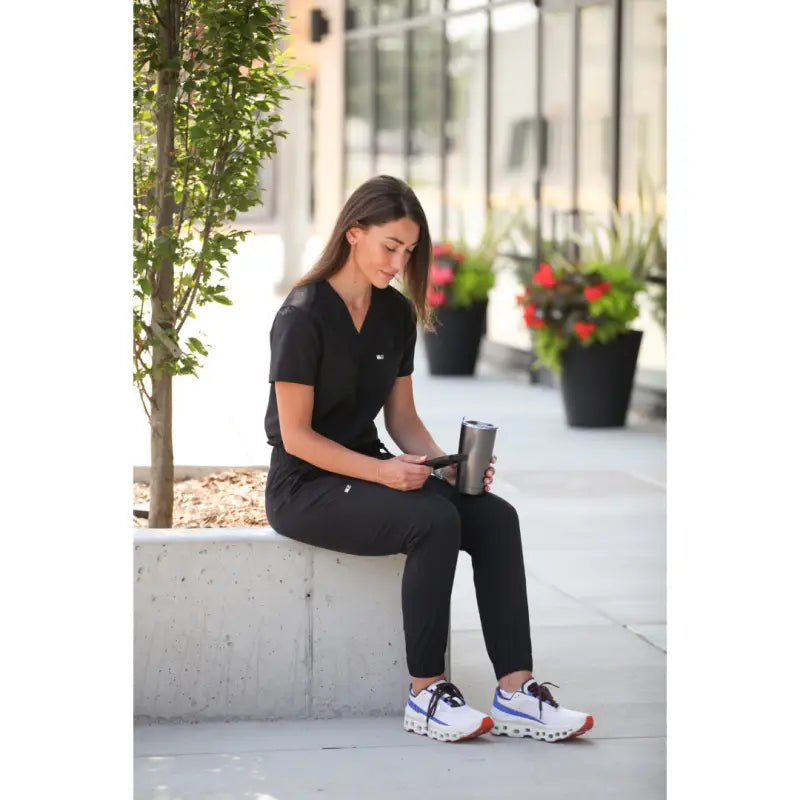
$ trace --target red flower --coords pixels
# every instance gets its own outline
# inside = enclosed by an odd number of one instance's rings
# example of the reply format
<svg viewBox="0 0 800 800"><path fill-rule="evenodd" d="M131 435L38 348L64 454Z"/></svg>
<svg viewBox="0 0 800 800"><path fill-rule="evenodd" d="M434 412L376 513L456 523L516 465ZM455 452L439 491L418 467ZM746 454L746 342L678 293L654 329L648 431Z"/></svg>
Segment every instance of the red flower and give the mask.
<svg viewBox="0 0 800 800"><path fill-rule="evenodd" d="M433 307L438 307L443 305L446 301L446 296L445 292L436 290L429 286L427 292L427 302Z"/></svg>
<svg viewBox="0 0 800 800"><path fill-rule="evenodd" d="M532 327L535 317L535 313L536 309L535 305L531 303L524 307L524 317L525 323L527 327Z"/></svg>
<svg viewBox="0 0 800 800"><path fill-rule="evenodd" d="M543 319L536 316L536 307L534 303L530 303L524 307L524 320L527 327L536 329L540 329L544 327L545 323Z"/></svg>
<svg viewBox="0 0 800 800"><path fill-rule="evenodd" d="M534 284L538 284L546 288L551 288L557 284L552 271L552 268L549 264L542 262L533 276L532 281Z"/></svg>
<svg viewBox="0 0 800 800"><path fill-rule="evenodd" d="M464 261L464 254L459 252L458 252L454 254L454 258L456 262L460 264Z"/></svg>
<svg viewBox="0 0 800 800"><path fill-rule="evenodd" d="M442 255L443 251L442 246L437 244L433 246L432 250L434 258L439 256Z"/></svg>
<svg viewBox="0 0 800 800"><path fill-rule="evenodd" d="M594 322L588 322L578 321L574 323L574 330L582 341L586 341L592 334L596 330L597 326Z"/></svg>
<svg viewBox="0 0 800 800"><path fill-rule="evenodd" d="M610 282L605 281L595 286L587 286L584 290L584 294L587 300L591 302L598 300L610 290L611 286Z"/></svg>
<svg viewBox="0 0 800 800"><path fill-rule="evenodd" d="M435 263L431 266L430 275L430 280L432 284L441 286L451 284L454 279L454 275L453 268L449 266L440 266Z"/></svg>

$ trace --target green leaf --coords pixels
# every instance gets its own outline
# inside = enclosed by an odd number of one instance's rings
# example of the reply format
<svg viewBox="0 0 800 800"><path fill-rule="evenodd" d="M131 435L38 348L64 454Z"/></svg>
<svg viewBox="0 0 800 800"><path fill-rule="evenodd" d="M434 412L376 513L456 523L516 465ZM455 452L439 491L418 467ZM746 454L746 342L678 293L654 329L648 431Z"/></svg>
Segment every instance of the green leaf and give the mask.
<svg viewBox="0 0 800 800"><path fill-rule="evenodd" d="M201 355L206 356L208 355L207 351L201 342L197 338L193 337L189 337L187 340L187 344L191 351L200 353Z"/></svg>
<svg viewBox="0 0 800 800"><path fill-rule="evenodd" d="M194 286L192 275L199 266L196 306L208 302L232 305L218 276L227 277L227 262L244 235L230 232L226 224L261 201L257 183L260 164L276 152L276 143L282 135L279 98L283 97L292 63L283 52L289 34L282 4L266 1L223 3L193 0L182 7L184 38L174 40L174 56L168 65L161 62L163 32L150 4L134 0L133 73L134 139L134 329L141 332L149 321L149 304L142 301L152 295L152 275L171 263L178 302ZM167 102L167 110L174 118L174 147L167 169L156 170L156 146L165 106L158 106L158 69L168 66L176 68L174 89ZM158 366L159 373L195 374L206 347L194 336L186 344L191 353ZM171 193L176 204L183 207L181 229L156 229L156 199ZM266 66L252 69L249 77L239 75L239 64L251 64L255 57L261 57ZM138 377L152 376L154 370L136 365ZM208 222L211 232L206 241L196 242ZM266 119L256 119L262 104ZM191 317L195 316L191 306L182 310Z"/></svg>

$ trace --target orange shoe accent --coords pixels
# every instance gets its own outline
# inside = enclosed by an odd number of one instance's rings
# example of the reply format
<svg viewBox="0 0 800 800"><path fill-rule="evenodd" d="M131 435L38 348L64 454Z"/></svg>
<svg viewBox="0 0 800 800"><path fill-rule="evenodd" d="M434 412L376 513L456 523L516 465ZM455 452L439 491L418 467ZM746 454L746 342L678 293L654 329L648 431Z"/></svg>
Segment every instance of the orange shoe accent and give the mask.
<svg viewBox="0 0 800 800"><path fill-rule="evenodd" d="M593 728L594 722L592 715L587 715L586 721L581 728L563 740L564 741L574 738L583 734Z"/></svg>
<svg viewBox="0 0 800 800"><path fill-rule="evenodd" d="M487 715L476 730L458 739L450 741L462 741L474 738L490 731L494 726L493 720Z"/></svg>

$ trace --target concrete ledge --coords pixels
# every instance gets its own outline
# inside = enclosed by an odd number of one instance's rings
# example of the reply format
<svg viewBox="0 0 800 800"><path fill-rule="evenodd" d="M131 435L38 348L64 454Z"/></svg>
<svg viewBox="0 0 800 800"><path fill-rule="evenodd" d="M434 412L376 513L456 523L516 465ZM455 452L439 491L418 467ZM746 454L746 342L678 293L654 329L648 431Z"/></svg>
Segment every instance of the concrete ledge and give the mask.
<svg viewBox="0 0 800 800"><path fill-rule="evenodd" d="M136 529L134 533L134 713L137 721L262 720L399 714L404 706L408 683L399 589L406 556L370 557L349 556L295 542L268 528L166 530Z"/></svg>

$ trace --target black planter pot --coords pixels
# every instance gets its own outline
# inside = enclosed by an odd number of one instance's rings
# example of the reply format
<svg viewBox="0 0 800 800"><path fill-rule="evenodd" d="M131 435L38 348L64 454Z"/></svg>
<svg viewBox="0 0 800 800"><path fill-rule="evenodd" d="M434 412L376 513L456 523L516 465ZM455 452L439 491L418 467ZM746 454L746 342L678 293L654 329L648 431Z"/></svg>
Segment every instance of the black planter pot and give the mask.
<svg viewBox="0 0 800 800"><path fill-rule="evenodd" d="M561 380L561 389L569 427L625 427L642 335L641 331L632 330L605 344L594 344L586 348L573 341L564 353Z"/></svg>
<svg viewBox="0 0 800 800"><path fill-rule="evenodd" d="M481 339L485 331L486 321L487 301L482 301L465 308L438 308L436 316L436 332L424 332L424 339L430 373L434 375L473 375Z"/></svg>

